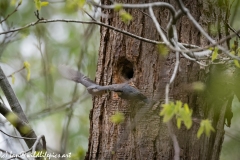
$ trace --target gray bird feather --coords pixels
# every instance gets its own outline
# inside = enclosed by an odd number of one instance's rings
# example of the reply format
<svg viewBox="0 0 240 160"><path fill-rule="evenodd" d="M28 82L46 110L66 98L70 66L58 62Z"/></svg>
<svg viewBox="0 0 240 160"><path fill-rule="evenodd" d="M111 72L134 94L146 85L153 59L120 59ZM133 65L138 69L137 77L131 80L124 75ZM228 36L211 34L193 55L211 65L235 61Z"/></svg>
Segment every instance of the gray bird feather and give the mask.
<svg viewBox="0 0 240 160"><path fill-rule="evenodd" d="M112 85L102 86L97 84L81 73L70 68L64 65L59 65L59 67L58 68L60 73L64 78L80 83L85 86L90 94L95 95L102 95L102 94L107 92L108 91L113 91L118 93L119 97L129 100L138 100L143 101L146 103L148 103L148 101L147 97L142 94L139 90L131 86L127 83L113 84Z"/></svg>

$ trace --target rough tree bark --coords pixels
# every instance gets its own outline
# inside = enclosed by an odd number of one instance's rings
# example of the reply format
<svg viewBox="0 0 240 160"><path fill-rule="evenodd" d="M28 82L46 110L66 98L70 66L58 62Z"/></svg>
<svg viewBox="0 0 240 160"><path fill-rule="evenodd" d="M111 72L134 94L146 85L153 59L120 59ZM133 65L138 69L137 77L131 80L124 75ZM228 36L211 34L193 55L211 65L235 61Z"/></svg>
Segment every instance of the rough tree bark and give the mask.
<svg viewBox="0 0 240 160"><path fill-rule="evenodd" d="M113 93L108 93L100 97L93 98L93 108L90 114L90 129L89 148L85 159L155 159L166 160L173 159L174 155L174 148L166 125L163 121L159 114L165 94L165 87L173 71L175 59L174 53L170 53L167 58L162 57L157 50L155 45L140 41L109 29L101 26L101 42L97 67L96 82L102 85L125 82L131 80L140 91L150 99L156 100L154 105L150 108L141 102L132 104L119 98ZM173 129L177 137L181 150L180 154L181 159L214 160L219 158L224 132L224 116L226 107L220 108L220 112L216 118L215 110L205 107L206 104L200 94L189 92L186 88L187 84L197 81L204 81L205 77L205 70L202 70L198 64L185 59L182 57L180 61L180 67L175 81L170 90L170 98L173 100L180 100L185 103L188 103L193 110L193 117L201 120L207 118L211 120L215 117L213 127L217 130L209 138L203 136L199 139L196 137L199 123L195 122L189 131L183 125L179 131L175 126ZM132 10L126 10L135 18L129 24L125 24L118 18L117 13L111 10L102 10L105 14L114 15L109 19L101 19L105 23L117 27L147 38L161 41L160 38L150 17L142 12L148 13L148 10L143 9L139 10L134 9ZM206 29L210 28L210 24L220 24L218 29L221 33L215 37L220 38L224 36L224 31L221 20L226 19L224 9L216 7L212 4L200 0L196 1L189 0L185 0L184 3L198 22ZM207 45L208 43L190 21L186 17L182 17L178 24L178 32L180 41L186 43L195 44L201 46ZM162 27L166 27L170 13L165 8L154 8L154 12ZM110 121L110 117L118 111L123 112L125 116L125 122L117 126ZM126 0L119 0L118 3L146 3L150 1ZM175 6L177 6L175 0L165 0ZM102 0L102 4L110 4L109 0Z"/></svg>

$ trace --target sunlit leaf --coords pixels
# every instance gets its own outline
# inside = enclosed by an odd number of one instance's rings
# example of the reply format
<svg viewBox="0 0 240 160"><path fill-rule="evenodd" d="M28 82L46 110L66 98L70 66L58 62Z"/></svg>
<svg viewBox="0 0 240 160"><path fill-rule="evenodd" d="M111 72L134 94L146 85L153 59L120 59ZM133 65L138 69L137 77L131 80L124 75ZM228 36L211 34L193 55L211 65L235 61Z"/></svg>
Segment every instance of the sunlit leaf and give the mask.
<svg viewBox="0 0 240 160"><path fill-rule="evenodd" d="M180 129L182 120L179 118L177 118L177 125L178 129Z"/></svg>
<svg viewBox="0 0 240 160"><path fill-rule="evenodd" d="M175 113L175 109L176 107L174 103L172 102L168 103L170 104L164 104L162 105L163 107L162 111L160 112L160 116L163 116L163 122L169 122L167 121L171 120Z"/></svg>
<svg viewBox="0 0 240 160"><path fill-rule="evenodd" d="M17 1L18 0L11 0L11 3L9 3L13 6L15 6Z"/></svg>
<svg viewBox="0 0 240 160"><path fill-rule="evenodd" d="M83 8L84 4L85 6L86 0L78 0L78 4L79 8Z"/></svg>
<svg viewBox="0 0 240 160"><path fill-rule="evenodd" d="M26 78L28 82L30 79L31 72L30 71L30 63L26 61L24 63L24 67L27 71L27 77Z"/></svg>
<svg viewBox="0 0 240 160"><path fill-rule="evenodd" d="M201 125L197 133L197 138L200 138L203 133L204 129L203 125L202 127Z"/></svg>
<svg viewBox="0 0 240 160"><path fill-rule="evenodd" d="M43 2L40 0L34 0L35 4L35 8L40 11L42 9L40 8L46 6L50 3L45 1Z"/></svg>
<svg viewBox="0 0 240 160"><path fill-rule="evenodd" d="M35 7L37 10L41 10L41 1L39 0L34 0L35 4Z"/></svg>
<svg viewBox="0 0 240 160"><path fill-rule="evenodd" d="M213 61L217 58L218 54L218 48L215 48L212 54L212 61Z"/></svg>
<svg viewBox="0 0 240 160"><path fill-rule="evenodd" d="M114 10L118 12L119 11L122 9L122 4L118 3L114 5Z"/></svg>
<svg viewBox="0 0 240 160"><path fill-rule="evenodd" d="M167 56L169 52L169 48L164 44L159 44L157 45L158 51L162 56L166 57Z"/></svg>
<svg viewBox="0 0 240 160"><path fill-rule="evenodd" d="M16 83L15 82L15 75L13 73L11 76L12 80L12 84Z"/></svg>
<svg viewBox="0 0 240 160"><path fill-rule="evenodd" d="M183 122L187 129L191 128L192 124L192 117L191 119L192 114L192 110L190 110L187 104L185 104L183 105L185 106L180 108L178 114L177 112L177 117L176 117L177 119L177 124L179 125L178 127L180 128L180 125L178 123L181 123L179 122L178 121L183 121Z"/></svg>
<svg viewBox="0 0 240 160"><path fill-rule="evenodd" d="M200 127L197 134L197 136L199 139L203 132L204 133L205 133L207 137L209 137L212 130L213 133L215 131L211 124L211 123L207 118L206 120L202 120L200 124Z"/></svg>
<svg viewBox="0 0 240 160"><path fill-rule="evenodd" d="M125 118L123 113L119 112L116 112L115 114L110 117L111 122L117 124L119 124L123 122Z"/></svg>
<svg viewBox="0 0 240 160"><path fill-rule="evenodd" d="M160 116L163 116L163 122L167 122L172 119L173 116L177 113L178 113L178 112L182 105L182 102L181 101L177 101L175 105L173 102L171 102L168 104L164 104L162 105L163 107L162 111L160 112Z"/></svg>
<svg viewBox="0 0 240 160"><path fill-rule="evenodd" d="M236 67L240 68L240 65L238 60L236 59L234 59L234 63Z"/></svg>
<svg viewBox="0 0 240 160"><path fill-rule="evenodd" d="M121 10L119 13L122 21L125 23L128 23L134 18L130 15L132 14L127 13L125 10Z"/></svg>
<svg viewBox="0 0 240 160"><path fill-rule="evenodd" d="M41 2L41 7L46 6L50 3L48 2Z"/></svg>

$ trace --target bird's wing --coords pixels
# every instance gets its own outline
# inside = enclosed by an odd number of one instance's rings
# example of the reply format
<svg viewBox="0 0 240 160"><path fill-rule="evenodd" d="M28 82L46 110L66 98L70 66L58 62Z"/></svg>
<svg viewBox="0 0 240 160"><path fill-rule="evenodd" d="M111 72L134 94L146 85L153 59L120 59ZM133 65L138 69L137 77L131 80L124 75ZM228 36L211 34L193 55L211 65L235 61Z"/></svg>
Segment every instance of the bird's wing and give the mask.
<svg viewBox="0 0 240 160"><path fill-rule="evenodd" d="M80 83L86 87L89 87L95 85L97 84L91 80L87 77L85 76L81 73L77 71L72 69L65 65L59 65L58 68L59 71L62 76L67 79L74 81L78 83Z"/></svg>
<svg viewBox="0 0 240 160"><path fill-rule="evenodd" d="M123 86L127 84L125 83L121 83L119 84L115 84L104 86L100 86L98 89L102 91L106 90L109 91L122 92Z"/></svg>

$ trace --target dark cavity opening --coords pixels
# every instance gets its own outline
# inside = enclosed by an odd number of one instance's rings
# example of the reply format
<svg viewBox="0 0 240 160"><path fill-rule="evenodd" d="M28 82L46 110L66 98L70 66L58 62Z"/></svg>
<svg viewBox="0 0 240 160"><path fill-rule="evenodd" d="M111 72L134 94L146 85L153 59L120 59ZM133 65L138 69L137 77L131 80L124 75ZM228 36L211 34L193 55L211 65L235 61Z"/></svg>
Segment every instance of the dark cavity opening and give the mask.
<svg viewBox="0 0 240 160"><path fill-rule="evenodd" d="M124 58L124 59L119 60L118 66L120 69L120 77L121 75L124 79L128 80L132 78L133 78L134 74L133 65L130 61Z"/></svg>

